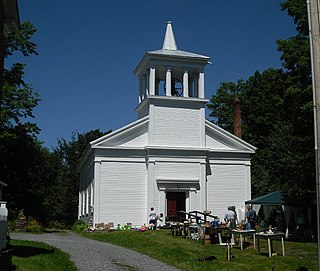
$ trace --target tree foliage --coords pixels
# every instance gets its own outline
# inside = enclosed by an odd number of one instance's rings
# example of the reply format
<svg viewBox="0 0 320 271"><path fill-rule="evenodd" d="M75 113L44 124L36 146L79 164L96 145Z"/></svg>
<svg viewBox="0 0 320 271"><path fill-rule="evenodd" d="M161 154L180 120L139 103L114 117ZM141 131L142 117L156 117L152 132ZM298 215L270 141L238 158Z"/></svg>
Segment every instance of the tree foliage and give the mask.
<svg viewBox="0 0 320 271"><path fill-rule="evenodd" d="M40 130L35 123L31 123L30 119L34 118L33 111L38 104L40 100L38 92L33 89L32 86L24 81L24 71L25 65L21 63L15 63L9 68L5 68L3 76L3 87L0 98L0 138L8 136L14 137L17 129L18 131L24 130L28 134L37 134ZM8 42L6 45L6 57L10 56L15 53L22 53L25 57L36 53L36 46L33 42L29 41L36 30L30 22L26 22L21 24L20 28L17 32L8 34Z"/></svg>
<svg viewBox="0 0 320 271"><path fill-rule="evenodd" d="M26 214L42 219L45 215L45 210L42 205L43 199L46 195L47 191L46 188L51 180L47 177L50 170L50 163L49 163L51 155L47 149L43 148L41 142L26 133L23 129L20 133L16 133L14 138L9 137L5 137L1 140L2 150L0 157L0 172L1 180L7 184L4 190L4 198L8 203L8 207L10 211L19 210L24 209Z"/></svg>
<svg viewBox="0 0 320 271"><path fill-rule="evenodd" d="M4 195L11 214L18 212L23 209L26 215L35 217L44 224L57 221L62 224L69 225L73 224L77 217L79 176L76 170L82 154L90 141L96 139L104 134L98 130L93 130L83 134L74 133L70 141L63 139L58 139L58 146L51 152L36 138L40 130L36 123L30 122L34 117L33 111L40 101L38 92L33 89L31 85L24 81L24 73L25 65L21 63L15 63L10 67L5 69L3 74L4 84L0 98L0 122L1 126L0 135L0 180L7 184ZM17 32L9 34L6 49L6 58L19 53L23 56L37 55L36 46L31 40L36 30L32 23L26 21Z"/></svg>
<svg viewBox="0 0 320 271"><path fill-rule="evenodd" d="M29 121L34 118L33 111L39 101L39 94L28 84L24 80L24 71L25 65L21 63L15 63L10 67L4 69L3 80L3 87L0 98L0 180L8 185L4 190L4 199L8 202L8 206L11 211L25 209L26 213L31 213L35 216L39 217L43 217L43 208L39 203L43 199L48 180L46 177L48 169L48 161L50 157L50 153L47 149L43 148L41 143L37 140L36 134L40 131L36 124ZM17 32L8 34L8 42L6 45L6 57L21 53L24 57L33 54L37 54L35 45L30 40L35 31L34 26L29 22L21 23L21 28Z"/></svg>
<svg viewBox="0 0 320 271"><path fill-rule="evenodd" d="M23 54L24 56L28 56L34 54L38 54L36 50L37 46L31 40L36 30L35 26L30 22L28 21L21 24L19 29L16 32L12 32L8 35L6 49L6 55L9 56L13 54L15 52L19 52Z"/></svg>
<svg viewBox="0 0 320 271"><path fill-rule="evenodd" d="M223 83L210 100L208 107L211 111L210 115L215 123L231 132L233 125L233 102L236 97L240 98L241 102L243 139L257 147L256 153L252 160L252 196L258 196L279 189L284 190L287 194L300 198L306 198L309 190L314 190L314 179L313 122L311 76L307 13L306 6L304 0L290 0L281 4L282 10L287 10L289 15L293 16L297 31L297 35L286 40L277 40L278 50L282 53L281 58L283 69L270 68L262 72L256 72L246 80L240 80L236 83L231 82Z"/></svg>
<svg viewBox="0 0 320 271"><path fill-rule="evenodd" d="M45 200L45 205L48 210L48 220L55 221L61 221L67 225L71 225L77 220L79 193L79 176L77 169L84 151L88 147L88 143L106 134L97 129L82 134L78 133L74 133L70 141L63 139L58 139L58 146L54 149L53 154L54 173L52 177L52 182L50 185L50 192Z"/></svg>

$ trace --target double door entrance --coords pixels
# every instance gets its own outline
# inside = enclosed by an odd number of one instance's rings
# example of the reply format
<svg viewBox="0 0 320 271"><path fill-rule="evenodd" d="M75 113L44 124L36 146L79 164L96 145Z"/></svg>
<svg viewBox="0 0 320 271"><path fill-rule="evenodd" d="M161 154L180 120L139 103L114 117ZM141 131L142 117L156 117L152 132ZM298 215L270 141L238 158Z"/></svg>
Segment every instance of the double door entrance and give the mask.
<svg viewBox="0 0 320 271"><path fill-rule="evenodd" d="M167 216L170 221L179 221L180 219L184 219L184 216L180 216L182 215L178 212L181 211L186 211L186 192L167 192L166 194L167 208Z"/></svg>

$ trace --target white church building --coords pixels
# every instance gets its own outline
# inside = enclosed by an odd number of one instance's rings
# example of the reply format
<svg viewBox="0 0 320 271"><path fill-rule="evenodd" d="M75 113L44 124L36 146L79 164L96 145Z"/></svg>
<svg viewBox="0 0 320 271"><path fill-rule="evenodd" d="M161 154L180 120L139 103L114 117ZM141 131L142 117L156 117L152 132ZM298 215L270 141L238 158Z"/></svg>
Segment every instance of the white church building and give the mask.
<svg viewBox="0 0 320 271"><path fill-rule="evenodd" d="M223 218L228 206L233 205L238 209L243 208L246 200L251 199L251 186L250 157L255 151L255 147L205 119L205 107L208 100L204 96L204 68L210 61L210 57L189 52L178 50L170 21L168 22L162 49L146 53L134 71L139 80L139 103L137 107L138 120L92 142L85 153L79 166L80 178L78 217L94 224L105 223L142 225L148 222L150 207L154 207L156 212L169 217L175 216L178 211L200 211L209 210L212 214Z"/></svg>

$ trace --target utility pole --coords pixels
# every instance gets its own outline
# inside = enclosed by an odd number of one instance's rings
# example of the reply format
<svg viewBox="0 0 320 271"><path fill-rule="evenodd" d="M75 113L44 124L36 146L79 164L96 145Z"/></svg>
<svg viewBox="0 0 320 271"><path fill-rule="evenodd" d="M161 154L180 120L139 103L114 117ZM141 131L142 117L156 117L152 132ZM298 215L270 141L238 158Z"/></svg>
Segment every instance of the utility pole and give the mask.
<svg viewBox="0 0 320 271"><path fill-rule="evenodd" d="M307 0L308 16L309 27L310 47L311 58L312 78L313 97L314 111L314 123L315 145L316 171L316 187L317 209L317 232L318 254L318 271L320 271L320 188L319 183L320 175L319 177L320 155L319 147L318 145L320 141L320 42L319 38L320 32L320 15L319 10L320 4L320 0Z"/></svg>
<svg viewBox="0 0 320 271"><path fill-rule="evenodd" d="M3 91L3 76L4 66L5 50L5 46L4 27L5 16L4 11L4 5L2 0L0 0L0 113L1 115L1 111ZM3 124L1 123L0 123L1 126Z"/></svg>

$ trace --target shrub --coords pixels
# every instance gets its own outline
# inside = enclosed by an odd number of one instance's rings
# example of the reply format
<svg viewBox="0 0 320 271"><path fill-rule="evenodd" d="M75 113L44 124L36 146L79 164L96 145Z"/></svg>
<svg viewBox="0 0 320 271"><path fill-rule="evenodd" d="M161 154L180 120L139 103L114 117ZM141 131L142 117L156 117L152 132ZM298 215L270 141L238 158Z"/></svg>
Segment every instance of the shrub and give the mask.
<svg viewBox="0 0 320 271"><path fill-rule="evenodd" d="M44 228L42 224L38 222L35 218L30 217L28 220L26 228L26 231L29 232L35 233L39 232L43 232L44 230Z"/></svg>
<svg viewBox="0 0 320 271"><path fill-rule="evenodd" d="M87 229L88 229L88 227L87 223L82 220L78 220L73 224L72 229L73 231L77 231L78 232L83 231Z"/></svg>
<svg viewBox="0 0 320 271"><path fill-rule="evenodd" d="M67 229L67 226L62 222L55 220L54 221L50 221L48 225L49 228L51 229L55 229L62 230Z"/></svg>
<svg viewBox="0 0 320 271"><path fill-rule="evenodd" d="M14 220L8 220L7 222L7 226L9 231L14 231L16 228L16 221Z"/></svg>

